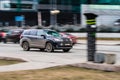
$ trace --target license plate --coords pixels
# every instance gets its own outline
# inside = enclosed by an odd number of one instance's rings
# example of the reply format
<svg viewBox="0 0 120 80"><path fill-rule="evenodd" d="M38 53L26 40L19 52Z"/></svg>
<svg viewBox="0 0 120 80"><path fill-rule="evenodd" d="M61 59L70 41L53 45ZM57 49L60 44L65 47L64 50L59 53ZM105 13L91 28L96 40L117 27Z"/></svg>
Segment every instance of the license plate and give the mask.
<svg viewBox="0 0 120 80"><path fill-rule="evenodd" d="M67 46L71 44L65 44Z"/></svg>

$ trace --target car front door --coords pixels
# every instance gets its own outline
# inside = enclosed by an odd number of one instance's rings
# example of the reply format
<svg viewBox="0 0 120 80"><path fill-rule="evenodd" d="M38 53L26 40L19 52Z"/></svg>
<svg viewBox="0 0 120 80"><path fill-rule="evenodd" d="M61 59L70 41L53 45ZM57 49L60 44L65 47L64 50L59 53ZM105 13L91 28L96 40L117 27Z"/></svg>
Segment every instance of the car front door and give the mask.
<svg viewBox="0 0 120 80"><path fill-rule="evenodd" d="M46 41L45 36L43 30L38 30L37 33L37 38L36 43L37 47L44 48L45 48L45 45Z"/></svg>
<svg viewBox="0 0 120 80"><path fill-rule="evenodd" d="M30 38L30 43L32 47L36 47L36 42L37 44L36 40L37 42L37 31L35 30L31 30L30 33L29 40Z"/></svg>

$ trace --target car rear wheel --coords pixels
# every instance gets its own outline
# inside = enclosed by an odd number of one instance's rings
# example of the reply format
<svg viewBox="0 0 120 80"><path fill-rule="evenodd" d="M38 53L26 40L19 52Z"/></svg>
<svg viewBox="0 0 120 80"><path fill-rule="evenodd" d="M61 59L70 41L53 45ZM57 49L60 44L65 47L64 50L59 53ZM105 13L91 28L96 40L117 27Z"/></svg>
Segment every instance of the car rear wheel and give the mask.
<svg viewBox="0 0 120 80"><path fill-rule="evenodd" d="M63 49L63 52L69 52L71 50L69 49Z"/></svg>
<svg viewBox="0 0 120 80"><path fill-rule="evenodd" d="M29 51L30 50L29 43L27 42L23 42L23 45L22 46L24 51Z"/></svg>
<svg viewBox="0 0 120 80"><path fill-rule="evenodd" d="M51 43L47 43L46 46L46 48L45 48L47 52L53 52L54 50L54 48L52 44Z"/></svg>
<svg viewBox="0 0 120 80"><path fill-rule="evenodd" d="M7 43L7 39L4 38L3 41L3 43Z"/></svg>

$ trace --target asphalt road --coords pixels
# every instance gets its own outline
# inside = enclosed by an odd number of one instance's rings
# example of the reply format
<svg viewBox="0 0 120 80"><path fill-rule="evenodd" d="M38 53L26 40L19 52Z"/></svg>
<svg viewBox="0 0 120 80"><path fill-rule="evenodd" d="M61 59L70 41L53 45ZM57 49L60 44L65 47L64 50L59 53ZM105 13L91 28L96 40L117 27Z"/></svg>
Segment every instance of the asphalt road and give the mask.
<svg viewBox="0 0 120 80"><path fill-rule="evenodd" d="M71 52L62 52L62 50L56 50L55 52L51 53L46 52L42 52L38 49L32 49L29 51L23 51L23 50L20 46L19 44L7 43L8 44L0 43L0 56L6 57L10 57L21 58L29 62L27 63L23 63L23 65L17 64L16 66L12 65L14 66L9 66L3 67L5 66L0 67L0 71L6 71L8 68L8 71L16 70L20 70L35 69L45 68L53 66L62 65L77 63L81 63L87 61L87 52L86 48L87 50L86 44L77 44L73 47L74 48L69 51ZM120 45L106 45L102 44L104 45L97 45L97 51L95 52L100 53L98 52L107 53L113 53L117 55L116 62L117 65L120 65ZM28 66L30 67L27 67Z"/></svg>
<svg viewBox="0 0 120 80"><path fill-rule="evenodd" d="M1 57L3 55L7 55L11 56L12 54L12 56L16 55L20 56L18 55L28 58L27 56L33 56L31 57L37 56L41 57L42 56L55 57L59 58L58 57L62 59L60 60L65 59L76 59L80 60L79 59L81 60L81 58L85 58L83 59L86 60L87 50L87 45L85 44L76 44L70 52L66 53L62 52L62 50L58 50L52 53L44 52L39 51L39 49L31 49L31 51L23 51L19 44L7 43L8 44L0 43L0 53ZM120 45L106 45L102 44L100 45L96 45L97 49L96 53L97 51L97 53L101 52L106 53L112 53L117 54L118 58L120 55Z"/></svg>
<svg viewBox="0 0 120 80"><path fill-rule="evenodd" d="M20 46L19 44L14 44L10 43L4 44L5 43L0 43L1 47L0 45L0 56L15 57L22 58L26 59L30 61L41 61L46 62L61 63L68 63L66 62L70 63L74 63L74 61L78 62L81 61L85 61L86 59L86 51L84 50L74 49L74 48L70 50L72 51L68 52L64 52L61 50L55 50L55 52L50 53L46 52L42 52L38 49L32 49L29 51L23 51L23 50Z"/></svg>

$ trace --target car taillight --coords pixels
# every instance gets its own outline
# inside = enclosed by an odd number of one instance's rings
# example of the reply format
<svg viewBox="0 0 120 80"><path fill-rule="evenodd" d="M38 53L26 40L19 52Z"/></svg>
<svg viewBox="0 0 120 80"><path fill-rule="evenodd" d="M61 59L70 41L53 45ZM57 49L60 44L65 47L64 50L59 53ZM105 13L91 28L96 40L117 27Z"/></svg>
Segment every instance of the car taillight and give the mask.
<svg viewBox="0 0 120 80"><path fill-rule="evenodd" d="M3 38L6 37L6 33L2 32L4 33L1 33L1 34Z"/></svg>
<svg viewBox="0 0 120 80"><path fill-rule="evenodd" d="M19 36L21 40L22 36L22 35Z"/></svg>

